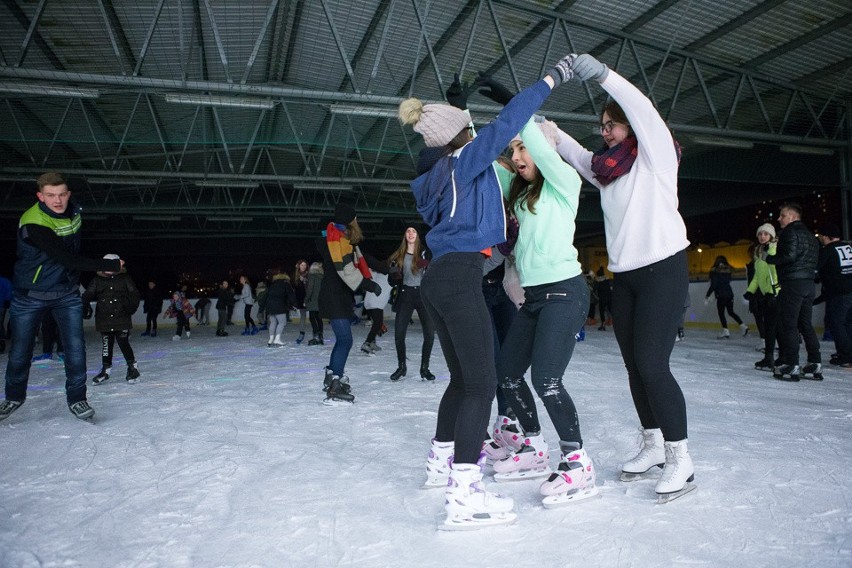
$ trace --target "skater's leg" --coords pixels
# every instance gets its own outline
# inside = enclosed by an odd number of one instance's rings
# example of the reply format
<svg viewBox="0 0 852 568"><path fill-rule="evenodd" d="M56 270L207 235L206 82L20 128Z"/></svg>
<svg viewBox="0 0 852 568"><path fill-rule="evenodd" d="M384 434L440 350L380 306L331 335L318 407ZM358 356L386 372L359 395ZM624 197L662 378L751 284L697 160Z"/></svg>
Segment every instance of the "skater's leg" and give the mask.
<svg viewBox="0 0 852 568"><path fill-rule="evenodd" d="M129 341L130 334L129 330L122 330L115 333L116 340L124 358L129 367L129 365L135 362L135 355Z"/></svg>
<svg viewBox="0 0 852 568"><path fill-rule="evenodd" d="M352 328L351 321L347 318L333 319L330 321L332 329L335 335L335 343L332 350L328 367L330 368L334 375L343 376L345 369L346 362L353 343Z"/></svg>

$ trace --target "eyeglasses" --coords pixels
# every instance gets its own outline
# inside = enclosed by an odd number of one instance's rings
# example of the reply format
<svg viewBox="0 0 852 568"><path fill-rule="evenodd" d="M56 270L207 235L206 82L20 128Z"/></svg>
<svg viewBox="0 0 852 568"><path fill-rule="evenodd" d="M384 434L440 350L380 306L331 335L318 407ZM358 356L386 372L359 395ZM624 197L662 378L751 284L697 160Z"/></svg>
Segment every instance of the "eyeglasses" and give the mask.
<svg viewBox="0 0 852 568"><path fill-rule="evenodd" d="M615 124L612 120L610 120L606 122L601 124L599 128L600 128L600 133L603 134L609 134L615 126L616 122Z"/></svg>

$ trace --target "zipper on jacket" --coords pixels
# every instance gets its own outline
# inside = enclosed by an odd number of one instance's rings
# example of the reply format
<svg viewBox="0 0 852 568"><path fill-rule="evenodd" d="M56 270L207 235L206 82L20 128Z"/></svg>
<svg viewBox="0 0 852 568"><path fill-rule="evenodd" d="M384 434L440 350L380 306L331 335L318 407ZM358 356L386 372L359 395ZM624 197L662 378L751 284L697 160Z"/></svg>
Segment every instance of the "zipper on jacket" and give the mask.
<svg viewBox="0 0 852 568"><path fill-rule="evenodd" d="M39 265L33 278L32 283L35 284L39 277L42 269L43 265Z"/></svg>

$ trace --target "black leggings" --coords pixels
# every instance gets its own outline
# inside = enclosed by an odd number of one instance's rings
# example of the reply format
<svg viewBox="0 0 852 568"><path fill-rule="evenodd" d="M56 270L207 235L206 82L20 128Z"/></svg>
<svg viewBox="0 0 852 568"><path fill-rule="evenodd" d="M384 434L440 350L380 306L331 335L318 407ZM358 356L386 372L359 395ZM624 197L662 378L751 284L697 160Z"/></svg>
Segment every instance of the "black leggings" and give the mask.
<svg viewBox="0 0 852 568"><path fill-rule="evenodd" d="M666 441L677 441L687 438L687 416L685 400L680 387L670 370L669 360L681 320L689 285L686 252L682 251L670 257L645 267L616 274L613 287L612 306L613 327L628 374L631 394L642 427L646 429L660 428Z"/></svg>
<svg viewBox="0 0 852 568"><path fill-rule="evenodd" d="M248 330L253 326L255 326L255 321L251 318L251 313L253 305L246 304L244 307L244 311L245 329Z"/></svg>
<svg viewBox="0 0 852 568"><path fill-rule="evenodd" d="M311 324L313 334L323 334L323 323L322 319L318 310L309 310L309 320Z"/></svg>
<svg viewBox="0 0 852 568"><path fill-rule="evenodd" d="M160 313L156 312L150 312L146 314L146 332L149 333L152 331L157 332L157 319Z"/></svg>
<svg viewBox="0 0 852 568"><path fill-rule="evenodd" d="M129 330L117 330L119 331L102 332L102 362L104 367L111 367L113 356L114 343L117 342L122 353L128 365L135 363L135 356L129 342Z"/></svg>
<svg viewBox="0 0 852 568"><path fill-rule="evenodd" d="M402 285L396 300L396 311L394 335L399 367L406 363L406 346L405 341L408 327L415 310L422 325L423 335L423 341L421 355L421 369L428 368L435 335L435 330L430 317L424 307L419 288Z"/></svg>
<svg viewBox="0 0 852 568"><path fill-rule="evenodd" d="M439 405L435 439L442 442L454 441L454 462L470 464L476 463L480 455L497 383L491 318L483 295L481 282L484 257L479 253L450 253L433 260L422 281L421 294L426 309L435 327L450 374L450 381Z"/></svg>
<svg viewBox="0 0 852 568"><path fill-rule="evenodd" d="M734 311L732 298L721 298L717 297L716 302L718 315L723 328L727 328L727 321L725 315L725 310L740 326L743 322L742 320Z"/></svg>
<svg viewBox="0 0 852 568"><path fill-rule="evenodd" d="M370 343L375 342L376 337L380 334L383 323L383 310L379 308L375 308L371 309L368 309L367 312L370 318L372 325L367 335L366 342Z"/></svg>

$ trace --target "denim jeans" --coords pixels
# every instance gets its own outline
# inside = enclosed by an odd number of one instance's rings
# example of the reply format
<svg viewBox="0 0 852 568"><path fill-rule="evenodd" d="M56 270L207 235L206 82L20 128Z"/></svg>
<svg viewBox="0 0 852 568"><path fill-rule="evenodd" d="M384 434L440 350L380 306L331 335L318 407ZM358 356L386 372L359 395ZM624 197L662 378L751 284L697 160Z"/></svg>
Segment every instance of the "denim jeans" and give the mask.
<svg viewBox="0 0 852 568"><path fill-rule="evenodd" d="M45 300L33 298L15 292L13 296L10 311L10 319L12 334L12 342L5 377L6 381L5 392L6 399L21 402L25 400L36 334L44 315L51 312L57 324L65 352L66 397L69 405L86 399L86 355L83 328L83 307L79 293L75 292L57 299Z"/></svg>
<svg viewBox="0 0 852 568"><path fill-rule="evenodd" d="M530 368L532 385L544 405L561 441L578 443L582 446L578 415L573 401L563 385L563 375L571 358L576 342L575 336L587 318L590 292L583 274L563 281L524 288L525 300L513 321L498 357L497 370L501 388L525 432L533 433L541 431L534 398L524 379L524 373Z"/></svg>
<svg viewBox="0 0 852 568"><path fill-rule="evenodd" d="M335 343L331 353L330 360L328 367L334 375L343 376L350 351L353 344L352 324L350 319L331 319L330 323L335 336Z"/></svg>
<svg viewBox="0 0 852 568"><path fill-rule="evenodd" d="M480 456L497 384L491 319L482 292L482 273L484 258L480 253L450 253L433 260L423 278L421 288L421 297L435 327L450 374L450 381L439 405L435 439L443 442L454 441L454 462L459 463L476 463Z"/></svg>

